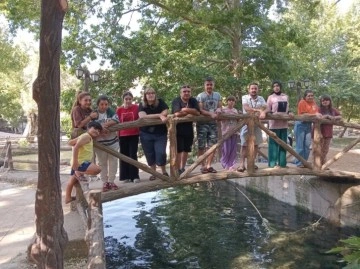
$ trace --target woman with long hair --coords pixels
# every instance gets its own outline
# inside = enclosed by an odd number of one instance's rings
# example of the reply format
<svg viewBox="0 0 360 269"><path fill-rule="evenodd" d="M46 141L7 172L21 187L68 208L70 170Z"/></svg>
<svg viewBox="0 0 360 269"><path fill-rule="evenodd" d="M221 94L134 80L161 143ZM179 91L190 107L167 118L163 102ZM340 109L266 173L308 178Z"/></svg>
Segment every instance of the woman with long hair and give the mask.
<svg viewBox="0 0 360 269"><path fill-rule="evenodd" d="M160 166L163 175L169 176L165 169L166 161L167 130L165 123L167 120L167 116L169 107L167 105L162 99L158 98L156 93L154 89L148 86L144 91L143 96L143 100L139 106L139 118L149 119L152 118L152 119L159 118L165 124L157 125L145 126L140 128L140 139L142 146L148 165L154 170L156 170L156 166ZM153 180L157 179L153 176L150 176L149 180Z"/></svg>
<svg viewBox="0 0 360 269"><path fill-rule="evenodd" d="M332 107L332 100L330 96L326 94L325 94L320 97L320 104L318 112L321 114L323 119L328 119L332 121L339 120L341 120L341 116L340 112L336 109ZM333 125L331 124L322 124L321 127L321 132L322 136L320 140L321 150L321 165L325 164L326 160L326 157L329 151L330 145L333 135Z"/></svg>
<svg viewBox="0 0 360 269"><path fill-rule="evenodd" d="M92 111L91 104L91 98L90 93L86 92L79 92L76 97L76 100L73 105L71 113L72 127L73 128L71 136L74 138L81 134L81 133L85 133L87 128L87 124L98 117L98 113L94 111Z"/></svg>

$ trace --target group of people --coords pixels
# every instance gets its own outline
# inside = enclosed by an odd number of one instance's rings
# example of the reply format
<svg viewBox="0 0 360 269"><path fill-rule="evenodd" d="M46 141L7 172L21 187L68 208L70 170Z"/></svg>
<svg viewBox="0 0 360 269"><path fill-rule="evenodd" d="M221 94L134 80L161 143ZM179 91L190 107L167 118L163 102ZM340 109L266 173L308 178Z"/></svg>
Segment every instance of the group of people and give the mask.
<svg viewBox="0 0 360 269"><path fill-rule="evenodd" d="M100 173L100 177L103 182L103 191L115 190L119 187L114 183L118 165L118 158L99 149L93 150L92 139L137 161L138 145L140 140L148 166L155 171L158 166L163 175L169 176L166 170L167 123L169 108L165 101L161 99L153 88L147 86L143 93L142 101L138 104L134 104L132 92L128 91L122 95L122 105L114 112L110 107L110 99L106 96L100 96L97 100L97 109L91 110L91 95L87 92L83 92L78 95L71 114L73 129L76 133L69 143L73 148L71 176L66 191L66 203L72 202L71 191L77 180L83 180L84 174L95 175ZM200 121L196 124L198 148L198 156L204 155L206 149L216 144L218 139L217 120L219 114L253 113L261 119L265 118L268 113L293 116L289 109L289 97L283 92L280 81L273 81L272 86L273 91L266 101L259 93L259 87L257 83L251 83L248 87L248 94L242 96L242 113L235 108L236 99L233 95L226 98L227 106L223 107L222 98L219 92L214 91L215 85L213 78L209 77L204 80L204 91L193 98L189 84L181 86L179 96L172 101L171 113L176 117L189 117L201 115L211 118L207 121ZM236 165L238 134L235 133L226 139L222 147L221 163L224 169L232 171L244 172L246 168L248 126L244 125L240 132L241 149L239 166ZM340 113L333 108L330 96L322 95L319 107L314 100L314 93L310 90L306 90L303 98L298 105L298 115L314 115L332 120L341 119ZM191 152L194 139L193 121L177 123L176 128L177 149L176 168L179 174L184 172L189 152ZM295 121L296 152L307 160L310 153L312 122ZM270 168L286 167L286 151L275 140L269 137L268 164ZM107 130L111 126L120 123L135 121L140 118L149 119L159 119L164 123L159 125L149 125L138 128L131 128L113 132ZM124 161L120 161L119 180L127 182L140 182L138 168ZM269 129L286 143L288 136L288 120L269 120ZM323 136L321 140L322 152L322 163L325 162L332 135L332 124L323 124L321 128ZM215 151L213 151L201 165L200 171L204 174L218 172L212 167ZM227 119L221 121L221 132L224 137L236 124L238 120ZM255 127L255 149L263 142L262 133L260 127ZM92 161L94 152L97 160L96 164ZM302 167L302 162L296 161L297 166ZM151 175L149 180L156 180L155 176Z"/></svg>

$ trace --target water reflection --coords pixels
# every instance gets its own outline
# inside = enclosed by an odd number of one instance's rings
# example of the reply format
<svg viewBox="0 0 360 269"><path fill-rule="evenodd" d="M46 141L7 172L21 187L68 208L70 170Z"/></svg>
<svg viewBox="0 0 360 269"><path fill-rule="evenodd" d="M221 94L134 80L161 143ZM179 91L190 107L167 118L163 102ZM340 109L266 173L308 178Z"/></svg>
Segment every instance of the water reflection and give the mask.
<svg viewBox="0 0 360 269"><path fill-rule="evenodd" d="M269 223L270 228L263 225L263 221L245 197L228 182L218 182L210 185L205 184L173 188L126 198L104 204L104 219L107 268L222 268L341 268L340 264L336 262L337 257L323 254L327 250L332 247L345 232L322 221L316 227L312 225L319 217L277 201L267 196L241 189L251 200Z"/></svg>

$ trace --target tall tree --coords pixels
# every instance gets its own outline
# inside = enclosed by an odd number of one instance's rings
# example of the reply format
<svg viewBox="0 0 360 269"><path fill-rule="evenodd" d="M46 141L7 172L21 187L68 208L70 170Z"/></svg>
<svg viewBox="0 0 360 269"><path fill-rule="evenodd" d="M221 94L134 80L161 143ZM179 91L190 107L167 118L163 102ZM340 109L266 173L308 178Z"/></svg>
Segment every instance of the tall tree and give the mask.
<svg viewBox="0 0 360 269"><path fill-rule="evenodd" d="M59 172L60 160L60 99L60 62L62 31L62 25L65 12L67 8L67 0L42 0L41 7L40 42L40 59L38 76L33 85L33 98L37 102L39 111L39 134L38 138L39 150L39 171L35 205L36 225L36 238L34 243L28 247L30 256L35 262L40 269L58 269L63 268L64 263L63 258L64 248L68 240L67 234L63 226L64 220L61 202L61 188Z"/></svg>

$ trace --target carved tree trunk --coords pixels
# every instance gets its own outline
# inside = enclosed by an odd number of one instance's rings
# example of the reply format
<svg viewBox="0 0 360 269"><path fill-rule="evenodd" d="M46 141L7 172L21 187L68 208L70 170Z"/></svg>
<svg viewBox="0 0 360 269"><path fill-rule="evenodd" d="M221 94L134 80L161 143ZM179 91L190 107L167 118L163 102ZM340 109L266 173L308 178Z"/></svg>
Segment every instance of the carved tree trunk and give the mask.
<svg viewBox="0 0 360 269"><path fill-rule="evenodd" d="M59 107L60 91L60 67L59 62L61 50L62 28L62 23L67 6L67 2L62 0L42 0L41 15L40 48L40 59L38 76L33 85L33 99L38 103L38 132L39 164L38 168L39 172L35 204L36 226L36 235L35 242L29 246L29 256L36 264L39 269L59 269L64 267L63 260L63 256L64 248L68 240L67 235L63 227L64 219L61 201L61 188L59 172L60 160L60 111Z"/></svg>

